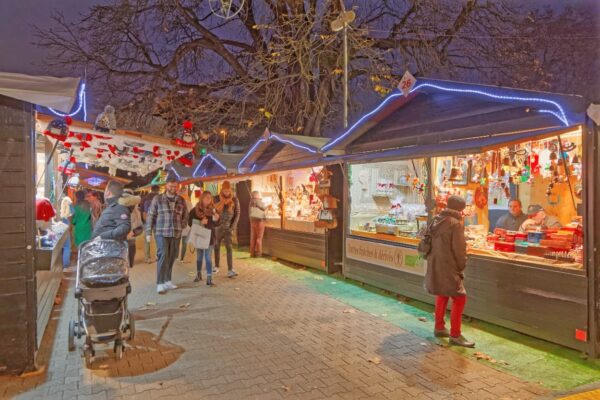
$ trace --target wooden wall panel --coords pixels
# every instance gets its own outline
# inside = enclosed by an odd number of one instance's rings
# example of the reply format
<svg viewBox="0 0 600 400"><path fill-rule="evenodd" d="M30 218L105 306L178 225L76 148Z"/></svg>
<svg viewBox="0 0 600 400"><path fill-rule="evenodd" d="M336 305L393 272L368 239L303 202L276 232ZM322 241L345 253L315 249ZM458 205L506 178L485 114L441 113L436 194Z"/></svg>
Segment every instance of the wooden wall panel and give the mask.
<svg viewBox="0 0 600 400"><path fill-rule="evenodd" d="M289 262L318 269L325 269L326 256L325 241L326 236L322 234L318 234L285 230L266 228L263 243L263 253Z"/></svg>
<svg viewBox="0 0 600 400"><path fill-rule="evenodd" d="M34 176L35 156L33 132L33 106L20 101L0 96L0 184L2 188L0 192L0 322L0 372L15 373L33 369L36 349L36 309L34 264L35 226L34 216L35 200Z"/></svg>

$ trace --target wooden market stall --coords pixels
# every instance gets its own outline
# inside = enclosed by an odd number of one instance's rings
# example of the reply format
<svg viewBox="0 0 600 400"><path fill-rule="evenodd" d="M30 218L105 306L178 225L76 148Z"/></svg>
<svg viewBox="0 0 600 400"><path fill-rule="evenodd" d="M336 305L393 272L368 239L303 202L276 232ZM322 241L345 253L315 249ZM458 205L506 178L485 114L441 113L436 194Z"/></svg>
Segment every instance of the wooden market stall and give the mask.
<svg viewBox="0 0 600 400"><path fill-rule="evenodd" d="M344 152L350 179L345 188L346 217L343 274L348 277L430 303L435 300L422 289L426 263L415 250L429 220L443 208L446 197L456 193L466 198L465 227L469 250L465 284L469 293L465 314L598 356L598 259L597 250L600 237L598 185L598 132L585 113L586 103L579 97L425 79L419 79L408 97L396 91L374 110L320 150L333 153ZM532 210L527 224L509 229L497 226L499 217L507 214L509 199L519 199L525 212ZM547 216L538 228L529 222L543 216Z"/></svg>
<svg viewBox="0 0 600 400"><path fill-rule="evenodd" d="M291 135L278 134L267 131L251 147L239 163L239 172L251 176L253 190L259 190L262 194L263 198L270 207L267 213L267 225L263 242L263 252L273 257L333 273L339 270L341 265L342 237L341 223L338 219L344 211L335 199L341 199L343 192L343 175L340 165L332 160L325 161L318 149L327 143L328 139Z"/></svg>
<svg viewBox="0 0 600 400"><path fill-rule="evenodd" d="M35 360L39 344L44 333L57 290L60 282L61 274L51 270L36 271L37 260L36 219L36 167L35 104L68 111L74 103L79 80L75 78L63 78L41 77L7 73L0 73L0 186L0 260L0 318L3 322L0 328L0 373L19 373L36 369ZM43 158L45 151L42 142L41 153ZM55 242L60 247L61 235Z"/></svg>

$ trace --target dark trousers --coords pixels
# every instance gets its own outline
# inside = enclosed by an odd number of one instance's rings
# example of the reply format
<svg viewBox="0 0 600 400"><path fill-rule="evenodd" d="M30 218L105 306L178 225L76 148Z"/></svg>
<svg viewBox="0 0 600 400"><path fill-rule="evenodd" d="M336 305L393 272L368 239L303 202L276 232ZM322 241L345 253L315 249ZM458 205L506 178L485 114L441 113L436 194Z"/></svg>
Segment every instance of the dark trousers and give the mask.
<svg viewBox="0 0 600 400"><path fill-rule="evenodd" d="M157 284L162 284L171 281L173 266L178 252L179 238L167 237L156 235L157 251L158 255L157 270Z"/></svg>
<svg viewBox="0 0 600 400"><path fill-rule="evenodd" d="M182 236L180 239L180 245L178 245L178 252L177 257L178 259L183 261L185 257L187 249L187 244L188 236Z"/></svg>
<svg viewBox="0 0 600 400"><path fill-rule="evenodd" d="M215 267L218 269L220 266L220 255L221 243L224 243L226 249L228 270L231 271L233 270L233 260L232 237L232 230L227 228L220 227L215 230L216 236L216 242L214 247L215 263Z"/></svg>
<svg viewBox="0 0 600 400"><path fill-rule="evenodd" d="M130 266L130 268L133 268L135 262L136 250L136 246L135 239L133 240L128 240L128 255Z"/></svg>

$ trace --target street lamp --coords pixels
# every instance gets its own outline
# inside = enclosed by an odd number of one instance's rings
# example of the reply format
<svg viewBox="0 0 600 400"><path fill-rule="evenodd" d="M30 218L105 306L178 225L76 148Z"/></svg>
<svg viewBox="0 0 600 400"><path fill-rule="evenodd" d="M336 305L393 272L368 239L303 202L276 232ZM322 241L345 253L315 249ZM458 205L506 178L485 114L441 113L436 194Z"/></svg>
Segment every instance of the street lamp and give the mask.
<svg viewBox="0 0 600 400"><path fill-rule="evenodd" d="M219 133L223 135L223 150L221 151L225 152L226 139L227 133L226 129L221 129Z"/></svg>
<svg viewBox="0 0 600 400"><path fill-rule="evenodd" d="M340 0L341 9L342 11L338 18L331 22L331 30L335 32L343 31L343 51L344 55L343 66L343 118L344 128L347 128L348 124L348 47L347 31L349 24L353 22L356 16L354 11L346 11L343 0Z"/></svg>

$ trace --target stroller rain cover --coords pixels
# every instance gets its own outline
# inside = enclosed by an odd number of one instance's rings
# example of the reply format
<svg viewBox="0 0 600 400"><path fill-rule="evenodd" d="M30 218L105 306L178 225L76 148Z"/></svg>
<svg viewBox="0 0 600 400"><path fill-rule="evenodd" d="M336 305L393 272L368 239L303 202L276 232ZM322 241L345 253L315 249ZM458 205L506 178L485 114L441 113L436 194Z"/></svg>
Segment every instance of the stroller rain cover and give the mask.
<svg viewBox="0 0 600 400"><path fill-rule="evenodd" d="M119 285L127 282L129 278L129 272L128 249L126 243L118 241L101 239L89 241L81 246L79 263L81 283L90 288L107 287Z"/></svg>

